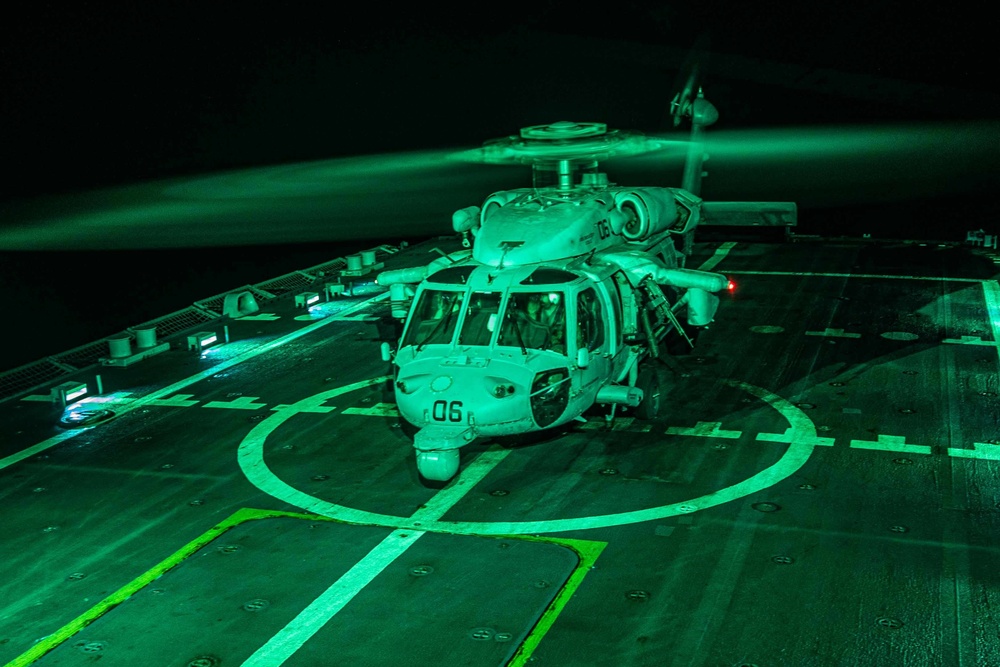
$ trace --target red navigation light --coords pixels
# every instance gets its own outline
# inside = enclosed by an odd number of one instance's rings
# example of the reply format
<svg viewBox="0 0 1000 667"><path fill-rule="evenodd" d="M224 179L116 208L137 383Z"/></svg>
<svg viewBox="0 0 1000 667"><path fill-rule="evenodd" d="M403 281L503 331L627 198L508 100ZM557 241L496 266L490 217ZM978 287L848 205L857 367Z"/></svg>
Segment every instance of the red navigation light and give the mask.
<svg viewBox="0 0 1000 667"><path fill-rule="evenodd" d="M734 292L736 288L736 285L734 281L730 280L728 282L727 288L729 292Z"/></svg>

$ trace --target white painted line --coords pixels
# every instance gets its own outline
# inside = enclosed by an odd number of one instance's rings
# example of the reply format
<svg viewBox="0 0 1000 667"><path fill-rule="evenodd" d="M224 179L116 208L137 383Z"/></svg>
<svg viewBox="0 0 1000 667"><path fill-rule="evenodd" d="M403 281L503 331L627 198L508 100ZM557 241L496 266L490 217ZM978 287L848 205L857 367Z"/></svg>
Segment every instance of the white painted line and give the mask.
<svg viewBox="0 0 1000 667"><path fill-rule="evenodd" d="M408 530L395 530L377 546L244 662L242 667L275 667L284 663L333 617L340 611L381 572L426 533Z"/></svg>
<svg viewBox="0 0 1000 667"><path fill-rule="evenodd" d="M986 280L981 282L987 311L987 317L993 336L993 341L1000 341L1000 284L995 280ZM998 356L1000 356L1000 346L995 346L997 350Z"/></svg>
<svg viewBox="0 0 1000 667"><path fill-rule="evenodd" d="M326 414L334 411L338 408L334 406L311 406L307 407L303 406L304 407L295 407L296 411L301 412L306 412L322 414ZM271 408L272 411L276 411L290 408L293 406L286 404L278 404Z"/></svg>
<svg viewBox="0 0 1000 667"><path fill-rule="evenodd" d="M915 454L931 454L931 447L929 446L910 444L905 444L906 437L902 436L898 436L879 434L876 442L856 440L851 440L850 445L851 448Z"/></svg>
<svg viewBox="0 0 1000 667"><path fill-rule="evenodd" d="M707 271L712 269L726 257L731 249L738 244L735 242L725 242L716 249L714 254L698 267L698 270Z"/></svg>
<svg viewBox="0 0 1000 667"><path fill-rule="evenodd" d="M793 277L826 277L849 278L875 279L908 280L940 282L957 282L976 283L985 282L979 279L946 277L904 276L895 275L873 274L833 273L807 272L758 271L746 271L740 270L735 272L741 275L784 276Z"/></svg>
<svg viewBox="0 0 1000 667"><path fill-rule="evenodd" d="M384 540L243 663L243 667L276 667L282 664L341 610L380 573L401 555L418 539L426 533L419 530L397 529ZM453 507L509 454L510 450L494 447L482 453L462 471L454 481L436 494L415 513L410 518L414 525L420 525L422 521L435 522Z"/></svg>
<svg viewBox="0 0 1000 667"><path fill-rule="evenodd" d="M678 516L730 502L769 487L791 476L805 464L813 450L817 434L813 422L803 411L785 399L759 387L736 381L725 382L766 402L787 420L796 436L779 460L748 478L727 487L699 497L666 505L611 514L563 519L511 522L431 521L424 515L410 517L392 516L344 506L310 495L284 482L269 469L263 456L266 438L301 409L319 405L337 396L385 382L389 377L383 376L333 389L305 398L297 404L276 412L255 426L240 444L238 452L239 465L250 483L269 495L301 509L342 521L395 528L469 535L506 535L551 533L617 526ZM501 450L495 453L486 452L480 457L504 457L508 452ZM471 466L462 472L463 476L474 474Z"/></svg>
<svg viewBox="0 0 1000 667"><path fill-rule="evenodd" d="M198 404L199 400L190 400L194 394L177 394L168 398L154 399L148 401L149 405L168 407L191 407Z"/></svg>
<svg viewBox="0 0 1000 667"><path fill-rule="evenodd" d="M742 435L742 431L722 430L720 422L702 422L698 421L694 427L669 427L665 434L674 435L704 437L713 437L733 439L737 439Z"/></svg>
<svg viewBox="0 0 1000 667"><path fill-rule="evenodd" d="M329 324L337 321L374 303L388 298L390 293L384 292L344 310L341 314L331 316L271 341L260 345L237 356L217 364L205 370L141 397L118 411L119 416L148 405L154 405L156 401L173 394L197 382L284 345ZM72 429L59 434L0 460L0 470L46 450L78 435L88 429Z"/></svg>
<svg viewBox="0 0 1000 667"><path fill-rule="evenodd" d="M348 408L343 410L341 414L381 417L390 417L394 418L401 417L395 403L378 403L370 407L364 408Z"/></svg>
<svg viewBox="0 0 1000 667"><path fill-rule="evenodd" d="M810 432L808 429L804 431L793 426L786 429L783 434L765 433L758 433L756 437L758 441L783 443L788 444L803 442L811 446L834 446L834 438L816 436L814 432Z"/></svg>
<svg viewBox="0 0 1000 667"><path fill-rule="evenodd" d="M998 347L998 342L994 341L984 341L978 336L967 336L961 336L961 339L944 339L941 343L949 344L972 345L977 346Z"/></svg>
<svg viewBox="0 0 1000 667"><path fill-rule="evenodd" d="M948 452L949 456L973 459L1000 461L1000 445L986 443L974 442L972 450L960 448L948 448Z"/></svg>
<svg viewBox="0 0 1000 667"><path fill-rule="evenodd" d="M55 402L50 394L41 395L40 393L36 395L29 395L21 398L20 401L39 402L46 402L51 403Z"/></svg>
<svg viewBox="0 0 1000 667"><path fill-rule="evenodd" d="M852 333L845 333L843 329L838 329L826 328L823 332L813 331L806 331L804 335L811 336L837 337L844 338L860 338L862 334Z"/></svg>
<svg viewBox="0 0 1000 667"><path fill-rule="evenodd" d="M282 317L273 313L259 313L259 314L243 316L235 319L238 321L274 321L279 319Z"/></svg>
<svg viewBox="0 0 1000 667"><path fill-rule="evenodd" d="M207 408L232 409L249 410L256 410L267 406L265 403L254 403L254 401L260 397L252 396L243 396L230 401L210 401L201 407Z"/></svg>

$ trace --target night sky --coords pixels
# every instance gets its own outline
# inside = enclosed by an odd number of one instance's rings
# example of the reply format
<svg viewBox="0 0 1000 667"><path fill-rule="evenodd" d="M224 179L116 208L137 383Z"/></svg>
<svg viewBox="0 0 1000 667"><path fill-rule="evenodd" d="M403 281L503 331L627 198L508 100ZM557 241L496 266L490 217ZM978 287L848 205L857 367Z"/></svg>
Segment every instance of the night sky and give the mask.
<svg viewBox="0 0 1000 667"><path fill-rule="evenodd" d="M988 6L873 2L851 10L809 3L655 3L615 2L602 11L571 9L571 3L482 4L458 14L423 8L400 12L378 3L357 4L338 17L333 5L316 14L269 3L141 3L111 10L95 3L26 5L0 29L1 135L6 166L0 201L7 204L0 233L16 221L20 203L32 197L58 203L54 195L171 177L357 155L475 146L484 140L513 133L525 125L565 119L603 121L612 126L651 132L671 130L667 110L693 52L700 53L706 94L720 110L719 132L847 123L872 127L895 123L997 120L1000 107ZM349 246L335 229L311 231L311 244L283 245L280 230L232 239L227 248L91 252L0 252L0 279L15 295L7 311L17 317L45 317L57 334L25 334L38 344L5 355L1 369L95 339L226 289L314 264L388 234L391 242L405 231L369 215L352 228ZM993 221L998 209L987 194L997 174L962 175L967 186L942 185L937 173L924 174L913 188L896 188L891 202L852 201L852 186L819 197L807 178L827 180L819 154L772 165L774 178L759 184L760 168L709 165L704 197L763 197L800 201L803 226L810 218L828 234L844 216L875 221L891 210L938 220L960 198L964 220ZM447 232L451 210L477 202L492 189L521 185L516 170L495 185L486 174L449 181L451 172L419 182L426 193L412 204ZM114 289L121 299L95 314L80 294ZM949 165L956 156L927 155L916 161ZM380 179L399 179L389 160ZM809 73L818 70L833 71L831 83ZM995 132L981 139L1000 146ZM411 231L416 238L434 226Z"/></svg>

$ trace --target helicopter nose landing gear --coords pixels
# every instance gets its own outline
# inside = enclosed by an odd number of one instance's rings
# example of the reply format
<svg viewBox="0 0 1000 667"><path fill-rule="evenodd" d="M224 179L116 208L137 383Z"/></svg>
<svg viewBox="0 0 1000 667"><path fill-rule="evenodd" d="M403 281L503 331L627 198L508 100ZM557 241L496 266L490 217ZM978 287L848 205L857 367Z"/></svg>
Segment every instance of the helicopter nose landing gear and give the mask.
<svg viewBox="0 0 1000 667"><path fill-rule="evenodd" d="M447 482L457 473L459 466L459 448L474 441L477 435L471 426L465 429L436 426L430 426L421 429L415 434L414 445L416 452L416 462L418 471L425 480L436 482Z"/></svg>

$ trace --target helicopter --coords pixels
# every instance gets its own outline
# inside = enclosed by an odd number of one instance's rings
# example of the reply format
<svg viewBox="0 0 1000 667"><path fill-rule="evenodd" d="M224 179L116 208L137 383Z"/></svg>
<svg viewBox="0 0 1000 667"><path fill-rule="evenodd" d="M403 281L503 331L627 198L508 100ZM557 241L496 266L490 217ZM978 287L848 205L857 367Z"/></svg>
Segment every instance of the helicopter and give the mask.
<svg viewBox="0 0 1000 667"><path fill-rule="evenodd" d="M532 187L494 192L480 205L457 210L452 219L454 231L462 236L463 250L438 257L428 265L382 272L376 282L389 287L393 304L410 302L397 347L382 343L382 360L393 363L395 399L401 416L415 428L414 443L417 470L425 482L448 482L460 468L460 449L481 437L509 436L556 428L574 421L586 421L582 414L595 406L608 406L610 420L621 405L640 419L655 419L661 410L661 391L654 363L668 334L693 348L698 333L712 322L720 302L718 294L734 286L725 274L686 268L695 230L708 211L717 225L728 215L745 216L776 205L794 214L794 203L722 202L714 209L700 198L704 129L718 120L718 112L700 89L687 88L675 97L670 108L675 124L690 120L691 131L681 187L623 187L612 184L597 166L602 159L665 149L667 142L638 133L608 129L604 123L559 122L522 128L519 134L488 142L464 157L492 164L530 164L533 176Z"/></svg>

